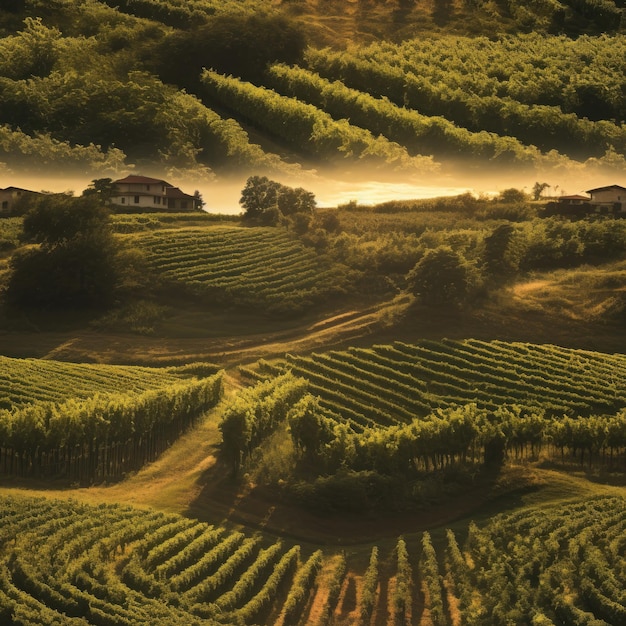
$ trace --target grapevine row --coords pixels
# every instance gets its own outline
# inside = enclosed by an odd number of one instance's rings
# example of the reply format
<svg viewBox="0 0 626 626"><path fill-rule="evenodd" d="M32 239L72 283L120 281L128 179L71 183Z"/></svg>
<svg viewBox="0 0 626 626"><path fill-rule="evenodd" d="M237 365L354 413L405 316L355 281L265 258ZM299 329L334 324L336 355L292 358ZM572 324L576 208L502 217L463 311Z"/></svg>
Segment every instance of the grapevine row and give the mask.
<svg viewBox="0 0 626 626"><path fill-rule="evenodd" d="M0 544L0 618L26 624L118 624L139 625L180 623L197 625L275 623L286 624L307 623L307 601L318 584L317 573L325 562L332 565L325 608L315 617L317 626L345 622L349 611L357 610L360 623L368 624L374 613L388 623L403 624L426 619L435 624L465 623L474 626L497 626L514 623L526 626L555 623L622 623L626 606L622 585L624 557L620 543L626 523L626 504L622 496L604 495L533 508L528 506L494 516L485 522L446 530L445 534L416 533L400 538L388 554L377 546L370 547L368 567L331 550L316 551L303 559L299 544L285 549L280 542L268 542L260 549L260 539L221 528L221 555L199 580L194 575L157 580L149 574L147 558L162 527L172 532L182 519L177 516L113 505L93 506L76 502L11 496L0 497L0 518L3 540ZM347 609L338 601L345 578L358 579L356 604ZM71 534L78 535L66 549L60 548ZM411 594L413 588L422 590L423 594Z"/></svg>
<svg viewBox="0 0 626 626"><path fill-rule="evenodd" d="M94 481L117 478L131 469L139 469L145 462L152 461L204 412L217 404L222 392L221 373L208 378L181 381L163 388L136 394L97 395L84 400L71 399L59 404L50 403L28 404L11 411L0 409L0 473L14 475L58 476L90 483Z"/></svg>
<svg viewBox="0 0 626 626"><path fill-rule="evenodd" d="M310 49L307 59L308 67L328 79L340 80L350 87L378 97L385 96L398 106L406 106L428 116L443 116L448 120L474 132L487 131L502 136L513 136L526 145L533 145L546 152L555 149L573 156L602 156L608 143L622 154L626 148L626 136L621 128L612 122L606 121L595 122L577 117L575 113L565 113L558 107L545 104L529 105L495 95L475 95L472 91L446 84L444 74L438 82L415 72L412 64L402 67L379 56L374 61L364 57L357 51L337 52ZM571 136L577 136L574 151Z"/></svg>
<svg viewBox="0 0 626 626"><path fill-rule="evenodd" d="M346 279L341 269L321 259L312 251L283 232L268 228L234 229L215 228L207 231L183 230L141 234L135 238L136 243L147 251L150 267L165 278L179 284L186 285L202 294L210 294L217 298L244 303L277 307L283 306L285 301L301 301L300 307L310 300L322 297L346 287Z"/></svg>
<svg viewBox="0 0 626 626"><path fill-rule="evenodd" d="M284 366L297 375L310 380L324 404L341 413L337 393L344 395L343 405L353 409L361 406L363 424L372 416L381 414L381 425L392 421L405 422L426 414L436 407L474 402L491 410L503 405L518 405L537 408L545 407L555 415L574 412L579 415L600 414L613 414L626 406L623 381L624 359L618 355L604 355L555 347L508 344L503 342L479 343L472 340L456 341L445 340L441 342L423 341L415 346L398 342L391 345L377 345L369 349L352 349L302 357L287 354ZM370 404L378 410L364 407Z"/></svg>
<svg viewBox="0 0 626 626"><path fill-rule="evenodd" d="M496 162L513 163L520 165L537 165L541 160L541 153L536 148L524 145L514 137L505 137L483 131L471 132L440 116L434 115L426 116L415 110L405 108L392 103L387 98L377 98L364 92L348 88L340 80L330 81L312 72L297 67L293 68L282 65L273 65L269 77L271 85L281 93L308 103L325 111L337 119L345 117L376 135L381 135L406 147L411 154L432 154L439 158L444 157L486 159Z"/></svg>
<svg viewBox="0 0 626 626"><path fill-rule="evenodd" d="M202 78L205 93L208 98L231 110L263 130L301 150L305 149L314 156L325 159L335 158L339 155L375 164L381 163L413 170L433 171L433 161L428 157L411 157L405 148L381 136L376 137L371 133L342 119L338 121L318 108L279 94L269 89L258 87L235 78L227 77L211 71L205 71Z"/></svg>

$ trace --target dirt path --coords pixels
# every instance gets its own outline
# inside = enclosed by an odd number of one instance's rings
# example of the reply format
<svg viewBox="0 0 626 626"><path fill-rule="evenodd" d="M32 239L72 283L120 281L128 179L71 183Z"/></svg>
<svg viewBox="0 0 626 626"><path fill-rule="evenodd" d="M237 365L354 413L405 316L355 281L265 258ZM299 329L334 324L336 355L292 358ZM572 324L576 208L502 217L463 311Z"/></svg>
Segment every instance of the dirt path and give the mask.
<svg viewBox="0 0 626 626"><path fill-rule="evenodd" d="M31 357L80 362L93 362L118 364L163 365L180 364L198 361L214 362L225 367L282 354L289 351L307 351L331 346L369 335L388 325L390 319L403 313L409 305L409 299L396 302L381 303L306 320L283 330L279 322L273 324L273 329L247 333L238 335L226 334L219 336L219 330L211 329L214 334L207 332L206 336L180 337L141 336L136 334L102 333L89 329L61 332L0 332L0 354L16 357ZM254 317L250 316L249 323L254 324Z"/></svg>

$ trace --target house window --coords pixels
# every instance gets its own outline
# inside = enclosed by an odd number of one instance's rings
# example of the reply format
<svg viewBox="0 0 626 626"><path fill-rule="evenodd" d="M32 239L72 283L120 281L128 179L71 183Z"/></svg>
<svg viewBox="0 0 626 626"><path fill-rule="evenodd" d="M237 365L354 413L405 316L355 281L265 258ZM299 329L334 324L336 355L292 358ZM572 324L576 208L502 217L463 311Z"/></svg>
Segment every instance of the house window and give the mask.
<svg viewBox="0 0 626 626"><path fill-rule="evenodd" d="M183 200L181 202L181 209L187 209L187 201Z"/></svg>
<svg viewBox="0 0 626 626"><path fill-rule="evenodd" d="M7 210L8 208L8 201L3 201L2 204L2 210Z"/></svg>
<svg viewBox="0 0 626 626"><path fill-rule="evenodd" d="M146 185L146 190L149 191L150 189L150 185L148 185L150 184Z"/></svg>
<svg viewBox="0 0 626 626"><path fill-rule="evenodd" d="M125 204L126 203L126 199L127 198L123 197L121 199L121 204Z"/></svg>
<svg viewBox="0 0 626 626"><path fill-rule="evenodd" d="M140 198L139 196L134 196L134 202L135 204L139 204Z"/></svg>

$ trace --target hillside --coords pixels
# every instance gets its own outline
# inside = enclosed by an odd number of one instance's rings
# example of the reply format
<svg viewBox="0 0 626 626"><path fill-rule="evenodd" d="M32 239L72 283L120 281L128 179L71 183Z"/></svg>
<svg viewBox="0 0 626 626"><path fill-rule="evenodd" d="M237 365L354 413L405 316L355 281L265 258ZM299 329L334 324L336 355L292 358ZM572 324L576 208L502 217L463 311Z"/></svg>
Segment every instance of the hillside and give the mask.
<svg viewBox="0 0 626 626"><path fill-rule="evenodd" d="M612 205L588 211L550 200L604 184L621 185L626 165L626 41L620 0L238 0L6 0L0 9L0 187L92 181L83 192L36 195L0 214L0 624L27 626L509 626L622 626L626 621L626 507L626 220L621 186L611 188ZM108 206L114 179L131 172L201 187L207 212L169 213L142 188L150 212ZM350 184L490 190L443 197L317 206L308 182ZM246 179L239 215L216 215L212 191Z"/></svg>
<svg viewBox="0 0 626 626"><path fill-rule="evenodd" d="M552 620L593 618L618 625L623 607L618 592L623 500L623 354L626 344L619 302L623 281L623 222L611 218L570 221L540 217L540 205L463 197L319 211L299 235L288 221L272 228L198 215L118 215L110 219L124 259L135 264L123 283L124 300L106 311L4 311L0 353L45 359L4 358L1 395L10 408L0 414L4 447L0 457L3 527L0 545L0 615L21 624L184 623L211 624L354 624L371 618L377 623L493 623L493 614L503 623L524 613ZM431 250L452 245L473 268L474 296L461 308L420 303L409 290L411 268ZM297 412L312 406L310 393L316 394L328 448L305 452L292 440ZM254 416L252 454L243 454L240 477L235 479L223 423L234 415ZM490 275L487 241L506 226L508 241L504 255L510 275ZM22 217L1 222L6 267L25 247L20 238ZM503 466L487 464L495 424L505 435ZM516 593L492 606L493 585L514 586ZM590 288L575 298L566 290L584 279ZM549 581L549 591L536 591L539 580ZM574 305L558 307L568 292Z"/></svg>

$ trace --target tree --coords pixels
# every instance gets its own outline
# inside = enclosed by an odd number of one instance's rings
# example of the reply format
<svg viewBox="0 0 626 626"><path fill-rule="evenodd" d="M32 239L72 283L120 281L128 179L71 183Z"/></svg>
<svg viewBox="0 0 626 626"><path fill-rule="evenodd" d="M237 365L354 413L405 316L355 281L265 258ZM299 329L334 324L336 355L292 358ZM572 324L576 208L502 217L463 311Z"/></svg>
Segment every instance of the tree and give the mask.
<svg viewBox="0 0 626 626"><path fill-rule="evenodd" d="M115 258L117 253L117 247L110 228L108 209L95 197L90 195L77 198L64 194L50 195L41 197L24 218L24 240L40 245L15 254L10 263L12 271L8 282L7 295L10 301L19 306L90 306L107 304L112 297L117 281Z"/></svg>
<svg viewBox="0 0 626 626"><path fill-rule="evenodd" d="M247 180L239 202L245 210L244 217L248 219L253 219L267 225L276 225L282 216L292 216L296 214L311 214L316 205L314 194L301 188L292 188L272 180L265 176L251 176Z"/></svg>
<svg viewBox="0 0 626 626"><path fill-rule="evenodd" d="M486 269L491 276L503 276L515 273L519 268L520 256L518 251L514 249L513 244L516 233L515 227L511 223L507 222L497 226L484 240L484 253L483 257Z"/></svg>
<svg viewBox="0 0 626 626"><path fill-rule="evenodd" d="M428 250L407 276L409 287L422 303L435 306L442 305L459 305L466 299L469 293L470 281L470 273L468 263L461 255L448 246L440 246L435 249Z"/></svg>
<svg viewBox="0 0 626 626"><path fill-rule="evenodd" d="M319 399L307 394L293 406L288 415L289 427L294 444L298 450L302 451L310 460L314 460L320 452L323 445L329 442L332 438L332 432L330 423L323 415L319 403Z"/></svg>
<svg viewBox="0 0 626 626"><path fill-rule="evenodd" d="M287 216L297 213L304 213L308 214L312 213L316 206L316 202L314 194L302 188L293 188L285 186L280 187L277 200L278 207L283 215Z"/></svg>
<svg viewBox="0 0 626 626"><path fill-rule="evenodd" d="M237 476L245 457L248 453L252 434L252 425L254 421L254 411L252 406L244 399L240 399L229 407L225 412L219 426L222 436L221 453L227 460L231 464L233 476Z"/></svg>
<svg viewBox="0 0 626 626"><path fill-rule="evenodd" d="M544 190L551 186L546 182L540 183L538 181L534 184L532 193L533 197L533 200L538 201L540 198Z"/></svg>
<svg viewBox="0 0 626 626"><path fill-rule="evenodd" d="M526 201L527 199L526 195L523 190L515 188L508 188L499 193L498 201L499 200L506 203L518 203Z"/></svg>
<svg viewBox="0 0 626 626"><path fill-rule="evenodd" d="M194 194L195 208L201 211L206 204L200 191L195 189Z"/></svg>
<svg viewBox="0 0 626 626"><path fill-rule="evenodd" d="M98 179L93 179L87 188L82 193L83 196L96 196L103 203L108 202L114 194L116 189L111 178L100 178Z"/></svg>
<svg viewBox="0 0 626 626"><path fill-rule="evenodd" d="M245 186L241 193L241 197L239 202L245 210L244 217L252 219L262 218L266 214L273 209L277 209L278 204L278 195L280 184L271 180L265 176L252 176L248 178Z"/></svg>

